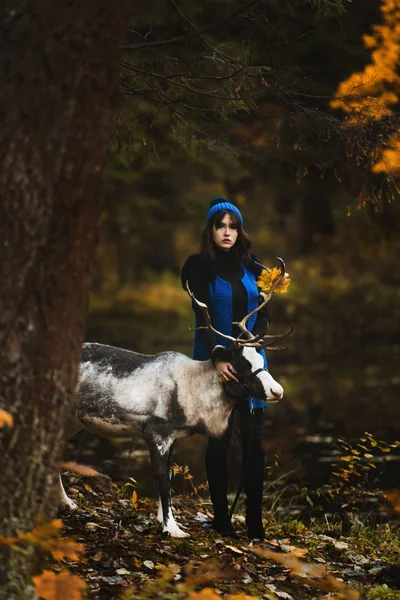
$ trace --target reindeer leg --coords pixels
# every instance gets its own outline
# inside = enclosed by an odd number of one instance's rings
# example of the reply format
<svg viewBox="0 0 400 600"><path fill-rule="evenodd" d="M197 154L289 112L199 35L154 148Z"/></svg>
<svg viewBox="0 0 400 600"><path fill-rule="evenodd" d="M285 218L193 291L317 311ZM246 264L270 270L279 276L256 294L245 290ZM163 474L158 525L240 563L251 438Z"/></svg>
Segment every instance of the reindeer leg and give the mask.
<svg viewBox="0 0 400 600"><path fill-rule="evenodd" d="M163 523L163 513L161 497L159 495L158 509L157 516L156 518L159 523Z"/></svg>
<svg viewBox="0 0 400 600"><path fill-rule="evenodd" d="M74 510L78 509L78 505L70 499L66 493L65 489L62 482L61 474L59 474L59 492L60 504L65 508L69 508L70 510Z"/></svg>
<svg viewBox="0 0 400 600"><path fill-rule="evenodd" d="M169 480L171 483L172 475L172 459L174 443L172 443L168 453L168 468ZM161 496L159 496L158 510L157 515L157 520L159 523L163 523L163 512ZM170 508L172 512L172 503L170 503ZM183 525L180 527L184 527Z"/></svg>
<svg viewBox="0 0 400 600"><path fill-rule="evenodd" d="M159 497L158 508L157 516L156 518L158 522L162 524L164 520L163 517L163 510L161 496ZM173 445L172 445L169 451L168 460L168 466L169 480L171 483L172 475L172 463L173 449ZM173 515L173 511L172 502L170 502L170 510L172 515ZM186 529L187 527L181 524L179 528Z"/></svg>
<svg viewBox="0 0 400 600"><path fill-rule="evenodd" d="M163 532L167 532L173 537L186 537L188 534L183 531L176 522L173 516L171 505L170 496L171 489L169 468L171 463L173 442L172 438L164 438L161 445L160 439L153 430L152 435L147 434L145 437L150 449L150 454L154 477L159 493L160 504L157 517L159 521L162 513Z"/></svg>
<svg viewBox="0 0 400 600"><path fill-rule="evenodd" d="M70 510L74 510L78 509L78 505L68 497L62 482L61 474L59 474L59 502L63 508L69 508ZM70 419L67 423L65 430L65 439L67 440L77 433L82 427L78 421Z"/></svg>

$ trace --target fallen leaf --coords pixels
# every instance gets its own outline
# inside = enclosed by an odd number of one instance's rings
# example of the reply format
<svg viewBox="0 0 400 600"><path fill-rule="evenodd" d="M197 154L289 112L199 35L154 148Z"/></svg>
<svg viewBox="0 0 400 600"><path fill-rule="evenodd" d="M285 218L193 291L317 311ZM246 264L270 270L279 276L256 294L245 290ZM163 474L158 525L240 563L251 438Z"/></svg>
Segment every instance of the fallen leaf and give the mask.
<svg viewBox="0 0 400 600"><path fill-rule="evenodd" d="M6 411L2 409L0 411L0 428L7 426L11 428L14 424L14 421L12 415Z"/></svg>
<svg viewBox="0 0 400 600"><path fill-rule="evenodd" d="M108 528L106 527L101 526L98 524L94 522L89 522L85 524L85 528L89 530L90 531L95 531L99 529L108 530Z"/></svg>
<svg viewBox="0 0 400 600"><path fill-rule="evenodd" d="M177 564L175 563L171 563L168 568L169 568L170 571L176 575L176 574L180 573L181 569L181 567Z"/></svg>
<svg viewBox="0 0 400 600"><path fill-rule="evenodd" d="M243 552L241 550L234 546L228 545L226 545L225 548L229 549L233 552L237 554L243 554Z"/></svg>
<svg viewBox="0 0 400 600"><path fill-rule="evenodd" d="M277 596L285 599L286 600L294 600L292 596L289 594L283 591L275 590L275 595L277 595Z"/></svg>
<svg viewBox="0 0 400 600"><path fill-rule="evenodd" d="M308 552L308 550L303 548L299 548L291 545L281 545L280 548L286 553L290 555L300 557L304 557Z"/></svg>
<svg viewBox="0 0 400 600"><path fill-rule="evenodd" d="M85 483L83 483L83 487L90 493L94 495L97 495L94 491L92 487L89 485Z"/></svg>
<svg viewBox="0 0 400 600"><path fill-rule="evenodd" d="M137 494L136 490L134 490L131 497L131 502L135 509L137 510L138 508Z"/></svg>
<svg viewBox="0 0 400 600"><path fill-rule="evenodd" d="M351 561L353 564L360 565L364 565L369 563L370 562L365 556L356 554L355 552L347 552L346 555L347 559Z"/></svg>
<svg viewBox="0 0 400 600"><path fill-rule="evenodd" d="M150 560L145 560L144 562L143 560L143 564L146 568L150 569L154 569L155 567L154 562Z"/></svg>
<svg viewBox="0 0 400 600"><path fill-rule="evenodd" d="M282 545L275 540L265 540L265 543L272 546L276 547L280 547Z"/></svg>
<svg viewBox="0 0 400 600"><path fill-rule="evenodd" d="M86 586L85 582L79 576L73 575L68 571L63 571L58 574L48 570L44 570L40 575L32 578L36 594L38 596L46 600L81 600L81 592Z"/></svg>
<svg viewBox="0 0 400 600"><path fill-rule="evenodd" d="M122 568L117 569L116 572L119 575L128 575L132 573L126 569L122 567Z"/></svg>
<svg viewBox="0 0 400 600"><path fill-rule="evenodd" d="M208 517L205 514L198 511L195 517L194 518L195 521L203 522L207 522L208 521Z"/></svg>
<svg viewBox="0 0 400 600"><path fill-rule="evenodd" d="M334 541L333 544L337 549L348 549L349 547L348 543L341 541Z"/></svg>

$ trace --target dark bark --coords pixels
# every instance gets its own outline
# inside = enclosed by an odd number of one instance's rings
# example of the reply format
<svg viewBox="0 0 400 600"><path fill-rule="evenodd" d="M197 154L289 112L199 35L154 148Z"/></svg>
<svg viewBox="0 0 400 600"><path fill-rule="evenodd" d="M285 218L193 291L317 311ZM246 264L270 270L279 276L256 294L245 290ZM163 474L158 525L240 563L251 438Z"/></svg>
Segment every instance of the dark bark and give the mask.
<svg viewBox="0 0 400 600"><path fill-rule="evenodd" d="M63 448L65 415L73 399L87 304L93 248L101 205L102 175L108 136L111 101L118 71L118 56L126 14L126 0L9 0L1 9L0 88L0 246L0 405L14 415L15 427L0 429L0 533L7 536L29 530L38 516L52 516L58 507L53 490L56 476L54 465ZM13 552L0 554L0 599L31 597L25 578L26 565Z"/></svg>

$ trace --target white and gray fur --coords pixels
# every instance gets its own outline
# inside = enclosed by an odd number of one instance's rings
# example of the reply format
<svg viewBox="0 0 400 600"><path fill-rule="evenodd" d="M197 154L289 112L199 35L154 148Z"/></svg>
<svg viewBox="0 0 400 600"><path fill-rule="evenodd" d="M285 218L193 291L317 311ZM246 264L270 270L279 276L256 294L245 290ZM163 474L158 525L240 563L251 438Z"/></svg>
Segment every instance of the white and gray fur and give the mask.
<svg viewBox="0 0 400 600"><path fill-rule="evenodd" d="M75 409L67 424L67 436L70 437L83 428L100 436L133 438L139 430L149 447L153 472L160 500L157 518L162 523L164 531L175 537L187 536L173 519L170 500L170 483L173 442L192 433L204 433L213 437L220 437L227 428L229 415L236 401L245 401L250 394L275 402L283 396L283 389L272 377L267 370L262 370L252 378L250 374L263 367L263 359L253 348L235 349L216 347L213 351L226 359L228 353L242 383L230 383L223 386L218 379L217 372L211 361L195 361L178 352L165 352L151 356L97 343L86 343L83 347ZM61 502L73 509L78 507L67 497L60 478L61 490Z"/></svg>

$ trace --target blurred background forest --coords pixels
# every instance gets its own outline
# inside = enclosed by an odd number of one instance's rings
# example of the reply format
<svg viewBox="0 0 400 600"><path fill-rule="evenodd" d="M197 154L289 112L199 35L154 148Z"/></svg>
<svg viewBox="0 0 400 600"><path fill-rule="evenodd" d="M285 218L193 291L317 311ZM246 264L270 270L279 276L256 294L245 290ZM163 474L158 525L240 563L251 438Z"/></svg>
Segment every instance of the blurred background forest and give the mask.
<svg viewBox="0 0 400 600"><path fill-rule="evenodd" d="M399 375L400 336L399 205L395 182L400 163L395 133L389 131L398 108L400 44L400 9L396 0L364 0L360 2L272 2L261 16L258 2L243 15L224 21L225 12L233 3L187 2L185 16L172 1L162 10L142 14L143 24L131 32L132 41L121 68L121 80L107 175L107 199L102 218L86 339L121 346L148 354L173 349L191 355L193 318L189 299L180 286L180 269L188 255L197 252L210 198L223 194L240 207L258 259L268 267L275 266L275 256L283 257L292 280L288 293L271 299L272 334L295 327L287 352L269 355L271 372L285 387L284 401L268 410L266 440L270 456L290 454L295 445L311 443L312 436L357 436L366 430L389 441L395 439L400 428ZM206 40L179 49L180 60L200 70L204 44L212 45L215 56L221 51L222 73L236 69L225 57L240 56L247 67L216 93L222 74L216 72L206 88L202 76L174 79L167 74L173 62L169 54L155 56L145 45L163 35L189 37L194 28L220 20L221 24L206 33ZM251 89L252 67L261 77L261 86ZM195 448L204 448L204 440L195 436ZM241 89L250 90L247 100L240 99ZM332 99L347 94L346 101Z"/></svg>

